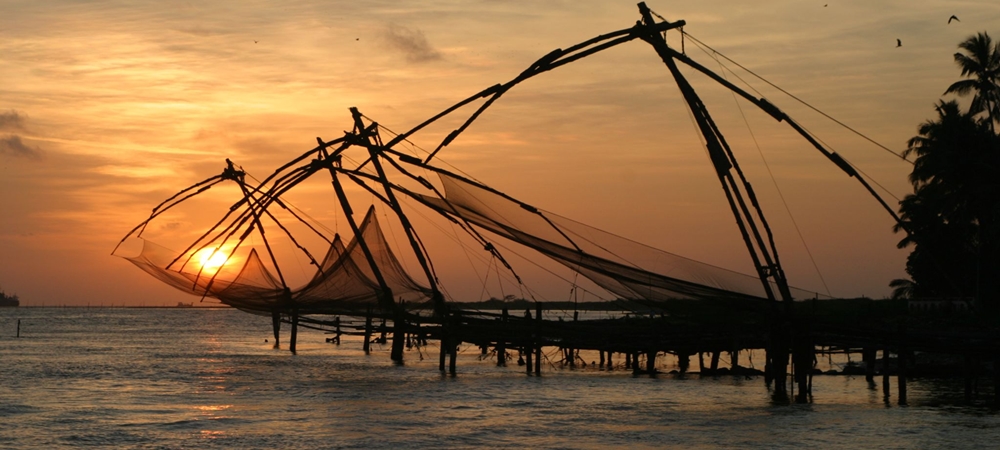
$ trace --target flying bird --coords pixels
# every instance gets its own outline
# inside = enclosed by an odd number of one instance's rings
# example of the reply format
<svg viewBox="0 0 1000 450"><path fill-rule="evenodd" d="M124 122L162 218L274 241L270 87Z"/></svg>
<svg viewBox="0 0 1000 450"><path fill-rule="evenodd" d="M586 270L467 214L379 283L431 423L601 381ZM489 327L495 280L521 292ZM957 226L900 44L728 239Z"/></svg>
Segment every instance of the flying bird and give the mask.
<svg viewBox="0 0 1000 450"><path fill-rule="evenodd" d="M953 15L951 15L951 16L948 20L949 25L953 20L961 22L960 21L957 16Z"/></svg>
<svg viewBox="0 0 1000 450"><path fill-rule="evenodd" d="M255 45L257 43L259 42L256 40L254 40Z"/></svg>
<svg viewBox="0 0 1000 450"><path fill-rule="evenodd" d="M901 40L897 38L896 41L897 39L897 46L895 47L901 47L902 45Z"/></svg>

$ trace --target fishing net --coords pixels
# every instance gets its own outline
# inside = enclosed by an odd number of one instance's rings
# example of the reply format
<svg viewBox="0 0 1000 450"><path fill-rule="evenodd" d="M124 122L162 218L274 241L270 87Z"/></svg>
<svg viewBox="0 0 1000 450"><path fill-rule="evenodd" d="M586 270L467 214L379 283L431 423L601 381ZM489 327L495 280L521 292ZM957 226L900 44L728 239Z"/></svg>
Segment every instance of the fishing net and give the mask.
<svg viewBox="0 0 1000 450"><path fill-rule="evenodd" d="M457 216L505 238L534 249L585 276L620 298L654 303L675 300L732 299L762 300L768 298L759 278L700 262L650 247L530 206L484 186L445 172L439 172L446 199L424 198L425 203L445 213ZM792 296L797 299L812 298L815 293L792 288Z"/></svg>
<svg viewBox="0 0 1000 450"><path fill-rule="evenodd" d="M389 248L375 215L372 206L359 226L359 232L383 278L389 292L383 289L357 238L353 239L345 246L339 235L335 236L316 274L304 286L287 292L282 284L262 262L256 249L251 249L240 267L238 257L230 256L225 262L209 263L210 258L178 257L179 253L144 239L142 250L138 256L125 258L140 268L168 285L197 296L216 298L225 304L249 311L287 311L293 307L303 314L331 314L363 312L370 308L386 307L395 300L404 300L412 304L426 303L431 297L431 291L413 280Z"/></svg>

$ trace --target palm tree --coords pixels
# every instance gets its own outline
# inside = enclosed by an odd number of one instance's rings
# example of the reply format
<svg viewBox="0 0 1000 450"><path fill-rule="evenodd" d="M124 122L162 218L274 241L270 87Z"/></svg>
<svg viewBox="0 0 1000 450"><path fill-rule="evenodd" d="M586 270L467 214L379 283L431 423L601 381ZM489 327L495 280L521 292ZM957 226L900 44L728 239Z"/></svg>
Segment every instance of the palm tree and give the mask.
<svg viewBox="0 0 1000 450"><path fill-rule="evenodd" d="M1000 239L997 228L1000 223L1000 185L995 174L1000 170L1000 142L986 121L976 119L974 113L963 113L956 101L940 101L935 107L938 117L919 125L919 135L910 140L904 155L915 154L914 168L909 178L915 192L900 201L901 218L909 233L899 244L900 248L915 245L907 263L907 271L915 284L909 294L919 296L970 296L980 293L988 294L996 291L996 265L992 262L1000 250ZM903 226L898 225L896 231L902 230Z"/></svg>
<svg viewBox="0 0 1000 450"><path fill-rule="evenodd" d="M888 285L893 288L891 296L892 300L909 299L914 298L915 284L910 279L894 279Z"/></svg>
<svg viewBox="0 0 1000 450"><path fill-rule="evenodd" d="M978 114L985 111L991 122L1000 120L1000 42L994 44L987 32L982 32L968 38L959 44L959 48L965 50L964 54L960 52L954 54L954 60L961 67L962 75L969 78L955 82L946 90L945 94L953 93L963 96L974 91L974 95L969 110L969 114Z"/></svg>

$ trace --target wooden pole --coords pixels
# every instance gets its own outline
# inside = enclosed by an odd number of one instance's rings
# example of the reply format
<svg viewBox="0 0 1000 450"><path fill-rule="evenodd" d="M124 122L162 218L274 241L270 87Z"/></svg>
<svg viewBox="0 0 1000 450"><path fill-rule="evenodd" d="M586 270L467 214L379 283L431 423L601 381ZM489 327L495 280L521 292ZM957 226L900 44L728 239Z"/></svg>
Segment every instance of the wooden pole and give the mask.
<svg viewBox="0 0 1000 450"><path fill-rule="evenodd" d="M335 343L339 346L341 342L341 336L342 334L340 324L340 317L336 316L334 320L335 328Z"/></svg>
<svg viewBox="0 0 1000 450"><path fill-rule="evenodd" d="M536 315L535 320L536 326L535 357L535 376L541 376L542 351L541 338L542 314L542 307L541 303L536 302Z"/></svg>
<svg viewBox="0 0 1000 450"><path fill-rule="evenodd" d="M656 370L655 366L657 351L653 350L649 350L647 353L647 364L646 371L651 375L656 375Z"/></svg>
<svg viewBox="0 0 1000 450"><path fill-rule="evenodd" d="M900 325L900 342L897 357L897 384L899 397L898 402L899 405L907 405L907 390L906 381L907 351L905 343L906 339L905 338L906 332L905 325Z"/></svg>
<svg viewBox="0 0 1000 450"><path fill-rule="evenodd" d="M273 330L274 342L273 348L279 348L280 328L281 322L281 316L279 311L272 311L272 326Z"/></svg>
<svg viewBox="0 0 1000 450"><path fill-rule="evenodd" d="M604 350L599 350L599 368L604 368L605 364L605 354Z"/></svg>
<svg viewBox="0 0 1000 450"><path fill-rule="evenodd" d="M890 395L890 377L888 367L889 369L889 356L890 352L887 344L883 349L882 366L882 381L884 398L888 399Z"/></svg>
<svg viewBox="0 0 1000 450"><path fill-rule="evenodd" d="M402 301L394 307L393 328L393 339L391 351L391 360L398 363L402 363L406 331L405 320L403 311L404 305Z"/></svg>
<svg viewBox="0 0 1000 450"><path fill-rule="evenodd" d="M531 332L527 343L523 348L526 358L526 374L531 375L533 368L533 356L535 341L535 333ZM532 316L530 310L526 309L524 315L528 327L532 326Z"/></svg>
<svg viewBox="0 0 1000 450"><path fill-rule="evenodd" d="M871 346L865 346L862 351L862 359L866 366L866 373L865 377L867 382L874 387L874 379L876 360L876 354L877 350Z"/></svg>
<svg viewBox="0 0 1000 450"><path fill-rule="evenodd" d="M299 318L297 309L293 309L292 312L291 329L290 344L289 348L292 354L296 354L296 346L297 334L298 322Z"/></svg>
<svg viewBox="0 0 1000 450"><path fill-rule="evenodd" d="M456 376L456 365L458 341L454 340L449 340L449 371L452 376Z"/></svg>
<svg viewBox="0 0 1000 450"><path fill-rule="evenodd" d="M16 337L19 338L20 332L20 327L21 321L19 318L17 321L17 326ZM277 340L276 343L277 345Z"/></svg>
<svg viewBox="0 0 1000 450"><path fill-rule="evenodd" d="M370 355L370 344L372 332L372 309L369 307L366 314L365 328L364 335L363 350L366 355Z"/></svg>
<svg viewBox="0 0 1000 450"><path fill-rule="evenodd" d="M440 343L439 360L439 371L443 373L447 369L445 368L446 362L447 349L448 343L448 339L446 336L442 336Z"/></svg>
<svg viewBox="0 0 1000 450"><path fill-rule="evenodd" d="M497 367L506 367L506 327L509 316L508 308L503 308L502 311L500 331L496 347L497 357Z"/></svg>

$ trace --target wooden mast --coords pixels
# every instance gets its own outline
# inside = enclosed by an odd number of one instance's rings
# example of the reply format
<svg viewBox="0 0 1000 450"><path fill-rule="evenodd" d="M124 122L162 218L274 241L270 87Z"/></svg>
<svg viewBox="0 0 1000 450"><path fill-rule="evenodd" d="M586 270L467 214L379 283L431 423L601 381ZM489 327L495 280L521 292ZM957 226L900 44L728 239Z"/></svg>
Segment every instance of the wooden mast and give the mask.
<svg viewBox="0 0 1000 450"><path fill-rule="evenodd" d="M350 108L355 124L355 132L360 141L359 143L368 149L371 162L383 187L388 204L398 217L414 253L425 274L432 292L432 300L436 315L443 315L445 308L443 296L439 289L424 252L407 217L403 211L388 180L380 159L382 155L382 144L379 138L376 123L372 123L369 127L365 126L360 111L355 107ZM402 305L393 303L394 321L394 332L391 359L395 361L402 361L405 331L405 312Z"/></svg>
<svg viewBox="0 0 1000 450"><path fill-rule="evenodd" d="M678 68L673 56L662 35L653 27L655 23L648 7L642 1L638 5L646 31L641 38L653 47L672 74L705 140L707 149L765 292L774 306L780 299L785 305L784 312L775 307L771 347L768 357L771 375L776 382L775 395L782 398L787 396L785 383L789 349L788 334L785 326L792 298L772 240L770 247L766 245L757 223L758 219L764 229L770 231L749 183L743 175L730 148L700 98ZM744 196L741 184L757 214L751 213ZM732 173L734 167L742 182L738 184ZM778 288L777 296L772 287L772 282Z"/></svg>

